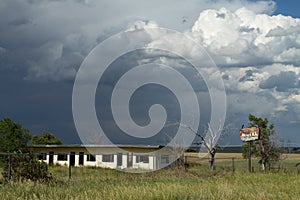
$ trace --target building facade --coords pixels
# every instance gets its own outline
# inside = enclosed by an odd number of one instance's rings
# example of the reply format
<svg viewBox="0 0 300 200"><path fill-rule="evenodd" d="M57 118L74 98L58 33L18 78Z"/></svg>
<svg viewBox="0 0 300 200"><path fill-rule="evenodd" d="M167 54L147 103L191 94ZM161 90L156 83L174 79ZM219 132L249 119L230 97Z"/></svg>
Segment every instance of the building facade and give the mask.
<svg viewBox="0 0 300 200"><path fill-rule="evenodd" d="M158 146L135 146L123 145L116 147L117 146L101 145L37 145L28 147L30 151L38 155L38 158L49 164L56 164L70 166L89 166L109 168L127 170L138 169L151 171L163 168L169 165L171 160L175 160L175 155L173 155L173 152L169 149Z"/></svg>

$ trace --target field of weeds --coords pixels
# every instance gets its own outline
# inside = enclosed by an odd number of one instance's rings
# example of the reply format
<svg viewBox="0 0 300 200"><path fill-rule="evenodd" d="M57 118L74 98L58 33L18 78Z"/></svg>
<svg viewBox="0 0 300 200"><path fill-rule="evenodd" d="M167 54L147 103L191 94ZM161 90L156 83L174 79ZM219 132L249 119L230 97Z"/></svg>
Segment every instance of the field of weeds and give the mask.
<svg viewBox="0 0 300 200"><path fill-rule="evenodd" d="M208 171L207 163L198 163L187 168L183 167L177 167L170 169L165 169L154 172L137 174L124 172L108 169L85 167L76 167L72 168L72 176L69 180L68 173L68 167L64 166L54 166L49 168L54 180L48 183L37 183L30 181L5 183L3 180L0 184L0 199L86 199L187 199L295 199L299 199L300 195L300 175L298 170L281 170L277 172L271 171L264 173L258 171L250 174L246 170L237 169L234 173L219 166L222 163L216 163L216 169L214 173ZM298 161L290 159L286 162L292 162L291 167ZM235 167L239 167L238 162Z"/></svg>

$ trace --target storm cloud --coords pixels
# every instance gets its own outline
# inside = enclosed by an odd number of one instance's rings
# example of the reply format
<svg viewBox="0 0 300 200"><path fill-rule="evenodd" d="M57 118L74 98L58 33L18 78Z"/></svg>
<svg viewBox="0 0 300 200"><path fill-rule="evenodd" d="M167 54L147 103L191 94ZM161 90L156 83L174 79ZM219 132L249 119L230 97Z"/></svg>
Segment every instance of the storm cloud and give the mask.
<svg viewBox="0 0 300 200"><path fill-rule="evenodd" d="M299 124L292 124L288 127L289 121L295 121L300 120L300 95L299 91L300 71L300 19L282 15L274 15L277 4L273 1L220 0L214 1L194 1L183 2L179 0L153 1L145 1L133 0L127 1L115 0L109 1L79 0L4 0L0 2L0 59L1 117L7 116L19 121L35 133L47 130L56 134L67 143L79 143L72 117L71 100L73 83L77 72L81 64L92 49L109 37L121 31L128 30L137 30L152 26L164 27L181 31L190 37L205 49L219 68L226 88L228 104L227 122L239 126L247 121L247 115L250 113L269 118L279 126L279 132L289 132L290 139L300 143L300 139L295 131ZM143 56L148 59L136 58L139 64L158 60L163 64L175 66L191 77L193 73L182 68L184 62L165 53L159 54L143 52L144 56L138 53L134 56ZM191 49L180 49L182 55L192 54ZM205 88L203 81L198 88L197 92L203 92ZM173 48L180 44L179 40L174 37ZM233 135L232 140L233 145L238 142L238 138ZM163 42L163 37L151 43ZM128 65L133 61L127 60Z"/></svg>

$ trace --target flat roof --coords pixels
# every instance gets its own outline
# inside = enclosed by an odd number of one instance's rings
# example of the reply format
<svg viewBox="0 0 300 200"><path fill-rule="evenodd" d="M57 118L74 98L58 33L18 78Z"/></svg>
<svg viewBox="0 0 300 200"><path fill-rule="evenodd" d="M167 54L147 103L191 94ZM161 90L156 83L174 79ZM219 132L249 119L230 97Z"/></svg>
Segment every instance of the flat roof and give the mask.
<svg viewBox="0 0 300 200"><path fill-rule="evenodd" d="M91 144L87 145L79 144L65 144L61 145L31 145L26 147L29 148L133 148L150 149L156 149L161 148L164 146L154 145L103 145Z"/></svg>

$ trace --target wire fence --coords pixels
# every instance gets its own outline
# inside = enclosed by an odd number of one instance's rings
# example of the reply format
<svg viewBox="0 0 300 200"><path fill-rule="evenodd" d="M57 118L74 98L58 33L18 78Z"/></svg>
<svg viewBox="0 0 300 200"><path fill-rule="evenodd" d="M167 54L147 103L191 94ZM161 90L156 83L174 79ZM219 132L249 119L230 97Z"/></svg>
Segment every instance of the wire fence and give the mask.
<svg viewBox="0 0 300 200"><path fill-rule="evenodd" d="M216 157L218 158L214 158L214 168L215 170L224 171L228 171L237 172L235 171L243 172L247 172L248 170L248 159L244 159L239 157ZM290 156L286 155L279 161L273 161L271 160L267 165L267 170L270 171L276 172L283 171L287 172L287 171L300 173L300 154L296 154L297 156L290 154L294 156ZM184 156L185 164L188 167L197 167L195 166L209 167L210 159L211 158L203 157L205 158L200 158L197 156ZM251 158L251 171L254 172L260 172L262 171L262 167L257 158Z"/></svg>
<svg viewBox="0 0 300 200"><path fill-rule="evenodd" d="M35 159L41 161L39 162L44 162L48 165L51 176L58 177L62 177L70 179L74 176L83 176L86 171L88 171L84 169L101 168L96 166L88 165L90 166L85 165L86 162L81 165L73 165L72 154L64 154L66 155L58 154L25 154L17 153L19 154L7 153L0 153L0 180L4 178L10 179L12 172L13 160L13 156L17 155L21 156L29 155L33 155ZM248 172L248 160L240 157L230 157L230 153L225 157L219 157L215 158L214 163L214 171L219 172ZM295 172L300 175L300 154L291 154L286 156L278 162L271 161L267 167L267 171L278 172L282 171L285 172ZM209 165L210 159L206 157L200 158L194 155L185 155L182 159L186 171L193 170L197 170L206 173L209 171ZM261 166L258 161L258 159L252 158L251 162L252 164L252 173L261 172ZM57 157L53 160L57 159L62 160L64 164L57 162L53 162L49 164L49 162L53 156ZM94 160L95 158L87 155L86 159ZM117 173L122 168L115 168ZM6 177L2 177L4 173ZM77 169L80 169L79 173ZM5 169L7 171L3 173Z"/></svg>

